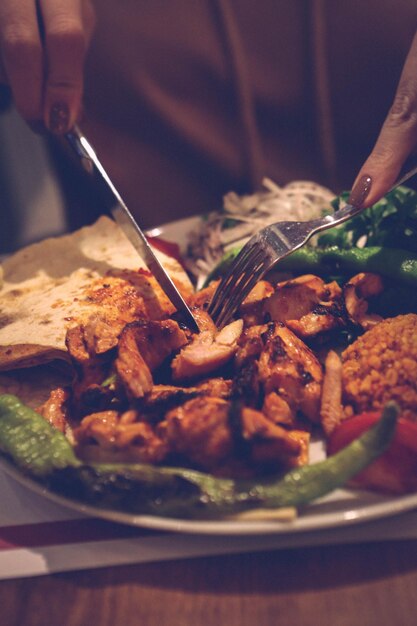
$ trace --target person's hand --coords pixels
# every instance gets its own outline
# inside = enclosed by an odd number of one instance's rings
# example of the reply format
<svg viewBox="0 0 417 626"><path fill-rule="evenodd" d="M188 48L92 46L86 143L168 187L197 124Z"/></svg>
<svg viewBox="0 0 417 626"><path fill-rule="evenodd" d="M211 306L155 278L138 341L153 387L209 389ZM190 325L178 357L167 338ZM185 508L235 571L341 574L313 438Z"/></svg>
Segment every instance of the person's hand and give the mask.
<svg viewBox="0 0 417 626"><path fill-rule="evenodd" d="M94 12L90 0L0 0L0 83L5 83L9 85L16 108L25 120L35 129L43 124L54 133L62 134L72 127L80 113L83 85L83 69L85 57L94 26Z"/></svg>
<svg viewBox="0 0 417 626"><path fill-rule="evenodd" d="M373 204L389 191L396 180L403 164L417 146L417 34L414 39L406 60L392 106L385 120L373 150L362 167L355 181L350 195L349 202L358 207L367 207Z"/></svg>

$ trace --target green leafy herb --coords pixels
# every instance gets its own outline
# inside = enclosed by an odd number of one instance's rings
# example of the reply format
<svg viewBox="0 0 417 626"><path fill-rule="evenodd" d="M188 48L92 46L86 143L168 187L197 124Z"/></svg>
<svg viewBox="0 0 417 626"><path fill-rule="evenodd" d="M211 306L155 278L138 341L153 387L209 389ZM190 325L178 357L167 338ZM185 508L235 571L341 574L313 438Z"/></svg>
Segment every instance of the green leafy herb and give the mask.
<svg viewBox="0 0 417 626"><path fill-rule="evenodd" d="M379 246L391 248L398 248L417 253L417 194L414 190L401 186L390 192L374 205L340 226L329 230L318 237L319 247L336 246L345 250L354 247L359 244L367 246ZM348 198L348 192L344 192L337 198L332 203L335 210L341 207Z"/></svg>

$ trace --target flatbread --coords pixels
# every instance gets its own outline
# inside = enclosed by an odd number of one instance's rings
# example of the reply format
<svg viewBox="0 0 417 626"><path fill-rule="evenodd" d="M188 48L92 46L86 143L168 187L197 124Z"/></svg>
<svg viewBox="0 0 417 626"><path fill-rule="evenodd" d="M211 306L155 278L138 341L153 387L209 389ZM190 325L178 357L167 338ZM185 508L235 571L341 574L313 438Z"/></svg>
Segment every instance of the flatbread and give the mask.
<svg viewBox="0 0 417 626"><path fill-rule="evenodd" d="M26 247L5 260L2 267L3 274L0 292L0 371L32 366L58 359L68 359L65 343L66 332L70 326L83 322L93 315L110 316L122 315L126 323L142 312L149 312L154 319L173 312L174 308L153 277L149 274L143 261L118 226L110 219L104 216L95 223L70 234L46 240ZM158 257L183 295L188 296L193 289L188 276L177 261L155 250ZM112 293L116 290L118 295L117 311Z"/></svg>
<svg viewBox="0 0 417 626"><path fill-rule="evenodd" d="M33 409L37 409L49 399L51 391L59 387L66 387L70 385L72 378L70 370L60 366L61 361L53 361L48 364L14 370L10 372L4 372L0 373L0 394L11 394L16 396L26 405Z"/></svg>

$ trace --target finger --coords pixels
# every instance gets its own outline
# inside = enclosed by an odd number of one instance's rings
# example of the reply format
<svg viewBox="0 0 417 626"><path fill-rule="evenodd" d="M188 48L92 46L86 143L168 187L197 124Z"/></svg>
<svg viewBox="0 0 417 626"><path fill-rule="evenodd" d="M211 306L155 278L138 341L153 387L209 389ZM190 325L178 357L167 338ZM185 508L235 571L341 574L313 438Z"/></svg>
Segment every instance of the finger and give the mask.
<svg viewBox="0 0 417 626"><path fill-rule="evenodd" d="M383 125L375 145L370 155L362 167L354 183L349 201L356 206L366 207L372 205L386 193L392 186L397 178L403 164L407 158L417 146L417 34L414 39L403 69L393 104Z"/></svg>
<svg viewBox="0 0 417 626"><path fill-rule="evenodd" d="M51 3L46 0L40 0L40 6L44 27L44 43L46 54L46 67L45 90L43 107L45 124L53 132L59 134L64 133L72 127L76 121L80 111L83 87L83 70L89 35L89 30L84 22L84 3L80 0L55 0Z"/></svg>
<svg viewBox="0 0 417 626"><path fill-rule="evenodd" d="M43 54L35 3L33 0L0 0L0 46L3 70L5 74L4 78L11 88L16 108L25 119L30 122L39 121L42 117Z"/></svg>
<svg viewBox="0 0 417 626"><path fill-rule="evenodd" d="M82 5L82 17L84 25L84 29L86 34L87 49L89 45L95 29L96 23L96 15L95 10L93 4L91 0L83 0Z"/></svg>

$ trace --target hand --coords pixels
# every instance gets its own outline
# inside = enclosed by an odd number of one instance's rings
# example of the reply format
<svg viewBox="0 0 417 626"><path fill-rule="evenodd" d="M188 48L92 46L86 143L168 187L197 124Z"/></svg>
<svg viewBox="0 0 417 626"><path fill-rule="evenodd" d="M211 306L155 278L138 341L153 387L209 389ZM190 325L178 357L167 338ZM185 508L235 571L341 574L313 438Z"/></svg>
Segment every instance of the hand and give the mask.
<svg viewBox="0 0 417 626"><path fill-rule="evenodd" d="M385 120L375 145L370 155L362 167L354 183L349 200L351 204L364 208L373 204L389 191L396 180L403 164L417 146L417 33L413 41L402 72L393 104Z"/></svg>
<svg viewBox="0 0 417 626"><path fill-rule="evenodd" d="M63 134L72 127L80 114L83 86L83 69L85 57L94 27L94 12L90 0L0 0L0 81L9 85L17 109L25 120L35 128L43 124L54 133Z"/></svg>

